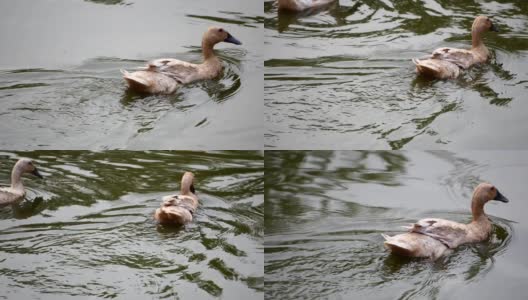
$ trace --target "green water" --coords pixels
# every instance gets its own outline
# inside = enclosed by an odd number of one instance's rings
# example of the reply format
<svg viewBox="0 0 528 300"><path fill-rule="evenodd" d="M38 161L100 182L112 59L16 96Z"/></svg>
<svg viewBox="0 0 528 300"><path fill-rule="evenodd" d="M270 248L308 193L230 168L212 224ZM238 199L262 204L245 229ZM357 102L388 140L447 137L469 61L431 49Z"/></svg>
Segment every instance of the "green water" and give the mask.
<svg viewBox="0 0 528 300"><path fill-rule="evenodd" d="M527 32L528 6L526 1L423 0L419 1L372 0L367 1L342 0L322 12L313 14L298 14L278 13L274 1L264 1L265 19L265 144L268 148L289 149L511 149L525 149L528 145L527 139L518 139L528 131L526 94L528 86L528 37ZM475 67L456 80L444 81L417 78L411 59L429 54L438 47L468 48L471 44L470 27L476 15L491 15L501 32L486 34L485 43L493 54L489 64Z"/></svg>
<svg viewBox="0 0 528 300"><path fill-rule="evenodd" d="M65 299L80 298L153 299L207 299L211 298L246 299L263 297L263 252L262 248L264 203L263 192L263 155L258 152L138 152L116 151L95 152L85 151L36 151L32 152L0 152L0 186L8 185L11 167L19 157L32 157L45 179L41 180L28 174L23 178L27 191L26 199L18 205L0 208L0 299ZM195 185L200 204L193 222L184 228L161 227L154 222L153 213L160 204L162 196L177 193L182 173L189 170L196 174Z"/></svg>
<svg viewBox="0 0 528 300"><path fill-rule="evenodd" d="M211 2L202 0L189 2L164 0L154 2L146 0L120 1L21 0L17 1L0 1L0 36L2 43L0 50L0 149L140 149L144 150L159 149L260 149L262 145L263 126L262 117L262 4L254 1L225 0L219 7L212 7ZM127 92L119 69L131 70L145 65L151 59L169 57L196 63L202 60L200 47L202 35L209 26L222 26L242 42L241 46L224 43L217 45L217 53L224 62L224 73L219 79L195 83L180 89L177 94L166 96L143 96Z"/></svg>
<svg viewBox="0 0 528 300"><path fill-rule="evenodd" d="M265 295L267 299L503 299L525 299L528 274L528 262L526 258L528 227L524 221L528 205L525 199L525 180L528 176L528 153L524 151L464 152L457 153L444 151L422 152L315 151L309 152L287 151L267 151L265 159ZM484 208L494 224L490 239L481 243L461 246L450 255L434 262L421 259L409 259L391 255L384 249L381 233L392 235L404 232L403 226L425 217L437 217L463 222L471 221L470 204L472 191L477 184L484 181L491 182L509 199L509 203L490 203Z"/></svg>

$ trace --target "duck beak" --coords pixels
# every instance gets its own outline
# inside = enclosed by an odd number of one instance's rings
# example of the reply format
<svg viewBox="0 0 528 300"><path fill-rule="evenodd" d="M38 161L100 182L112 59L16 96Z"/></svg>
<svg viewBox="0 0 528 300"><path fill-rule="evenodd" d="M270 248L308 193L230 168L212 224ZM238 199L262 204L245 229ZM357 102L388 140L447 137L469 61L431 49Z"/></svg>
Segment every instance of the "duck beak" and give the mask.
<svg viewBox="0 0 528 300"><path fill-rule="evenodd" d="M32 174L42 179L43 179L43 177L39 172L37 168L36 168L30 173Z"/></svg>
<svg viewBox="0 0 528 300"><path fill-rule="evenodd" d="M230 34L228 32L228 36L224 41L224 42L231 43L238 45L242 45L242 43L237 39Z"/></svg>
<svg viewBox="0 0 528 300"><path fill-rule="evenodd" d="M497 26L493 23L492 24L490 30L491 31L495 32L499 32L499 30Z"/></svg>
<svg viewBox="0 0 528 300"><path fill-rule="evenodd" d="M507 203L510 201L497 190L497 192L496 197L492 200L500 201L506 203Z"/></svg>

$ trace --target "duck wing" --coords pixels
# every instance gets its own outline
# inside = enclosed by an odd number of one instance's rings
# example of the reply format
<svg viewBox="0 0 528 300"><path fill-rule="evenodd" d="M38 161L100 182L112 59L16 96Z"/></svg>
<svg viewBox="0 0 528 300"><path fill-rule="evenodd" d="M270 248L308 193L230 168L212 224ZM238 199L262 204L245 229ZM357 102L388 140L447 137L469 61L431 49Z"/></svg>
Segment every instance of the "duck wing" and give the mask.
<svg viewBox="0 0 528 300"><path fill-rule="evenodd" d="M467 225L448 220L443 219L427 218L419 221L408 228L410 232L418 233L426 235L438 240L450 248L455 248L462 243L463 239L467 236Z"/></svg>
<svg viewBox="0 0 528 300"><path fill-rule="evenodd" d="M175 195L170 195L162 197L162 207L175 206L179 206L183 207L187 209L192 213L197 209L198 203L193 197L187 195L173 194Z"/></svg>
<svg viewBox="0 0 528 300"><path fill-rule="evenodd" d="M148 64L145 70L148 71L161 73L174 79L179 83L184 84L194 81L195 76L199 74L199 69L198 65L190 63L175 59L157 59L148 63Z"/></svg>
<svg viewBox="0 0 528 300"><path fill-rule="evenodd" d="M435 50L432 55L432 58L447 61L457 65L461 68L466 69L472 65L474 61L474 55L471 51L463 49L445 47L441 48Z"/></svg>
<svg viewBox="0 0 528 300"><path fill-rule="evenodd" d="M387 248L393 253L400 255L414 257L428 257L434 260L449 252L448 247L440 241L429 236L417 233L409 232L393 236L382 234L385 240L384 245Z"/></svg>
<svg viewBox="0 0 528 300"><path fill-rule="evenodd" d="M170 94L177 90L177 89L181 84L178 80L164 73L153 71L142 70L131 73L125 70L121 70L123 77L126 81L130 89L140 92L146 93L161 94Z"/></svg>
<svg viewBox="0 0 528 300"><path fill-rule="evenodd" d="M23 199L23 195L18 195L2 189L0 189L0 207L9 205L14 203L22 199Z"/></svg>
<svg viewBox="0 0 528 300"><path fill-rule="evenodd" d="M452 79L458 77L460 73L460 67L456 64L446 60L433 58L428 57L430 58L414 59L412 60L416 67L416 70L418 73L429 77L443 79Z"/></svg>
<svg viewBox="0 0 528 300"><path fill-rule="evenodd" d="M175 195L171 195L163 196L162 199L162 204L165 205L176 205L180 203L179 195L177 194L173 194Z"/></svg>

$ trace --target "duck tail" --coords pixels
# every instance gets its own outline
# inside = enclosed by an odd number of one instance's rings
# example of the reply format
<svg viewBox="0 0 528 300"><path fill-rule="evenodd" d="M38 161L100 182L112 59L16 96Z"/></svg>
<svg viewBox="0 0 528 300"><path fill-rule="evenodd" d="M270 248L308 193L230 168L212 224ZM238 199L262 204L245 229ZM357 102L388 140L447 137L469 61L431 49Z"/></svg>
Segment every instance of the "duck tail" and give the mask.
<svg viewBox="0 0 528 300"><path fill-rule="evenodd" d="M412 59L413 63L416 65L416 69L417 73L427 76L436 78L441 77L442 77L439 73L439 69L434 68L434 66L423 62L417 59Z"/></svg>
<svg viewBox="0 0 528 300"><path fill-rule="evenodd" d="M383 234L381 234L385 240L384 245L385 247L395 254L405 256L413 256L414 252L408 245L399 241L393 237Z"/></svg>
<svg viewBox="0 0 528 300"><path fill-rule="evenodd" d="M137 73L131 73L125 70L121 70L121 72L130 89L135 90L141 92L148 92L150 88L150 83L143 78L142 77L134 75Z"/></svg>
<svg viewBox="0 0 528 300"><path fill-rule="evenodd" d="M413 231L411 230L414 229L416 225L417 224L411 223L407 224L409 225L401 226L401 227L409 231Z"/></svg>
<svg viewBox="0 0 528 300"><path fill-rule="evenodd" d="M162 208L158 208L155 213L155 218L160 224L177 225L184 225L192 221L192 215L182 207L172 207L168 210Z"/></svg>

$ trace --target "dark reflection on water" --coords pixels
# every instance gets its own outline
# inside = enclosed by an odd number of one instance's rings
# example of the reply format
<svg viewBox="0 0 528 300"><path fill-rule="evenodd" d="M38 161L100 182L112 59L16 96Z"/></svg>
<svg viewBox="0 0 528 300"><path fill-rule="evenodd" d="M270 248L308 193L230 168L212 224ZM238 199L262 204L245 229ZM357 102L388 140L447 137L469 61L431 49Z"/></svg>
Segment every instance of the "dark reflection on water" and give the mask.
<svg viewBox="0 0 528 300"><path fill-rule="evenodd" d="M109 151L99 152L77 151L38 151L34 152L0 153L0 185L8 185L12 165L19 156L34 158L45 179L40 180L30 176L23 176L28 195L21 204L0 209L0 266L2 298L49 299L69 298L73 296L141 299L148 298L210 298L221 297L232 299L260 298L263 294L263 255L262 250L264 201L263 156L257 152L173 152L169 151L145 152ZM153 212L159 206L161 197L178 191L181 175L186 169L196 173L196 189L201 202L193 223L183 228L157 226L153 220Z"/></svg>
<svg viewBox="0 0 528 300"><path fill-rule="evenodd" d="M523 179L528 173L527 152L478 152L456 153L443 151L423 152L345 151L267 151L265 159L266 168L265 203L265 295L270 298L293 299L354 299L362 297L368 299L452 299L461 295L466 299L480 299L495 295L507 289L515 300L526 291L523 282L528 276L528 265L523 253L527 243L523 237L528 234L528 228L522 221L526 204L523 200ZM424 217L438 217L466 223L471 220L469 205L474 186L481 181L493 182L512 201L506 205L489 203L485 209L493 222L493 230L489 239L481 243L462 246L449 255L434 262L424 259L403 258L389 254L384 248L381 233L392 235L405 231L400 227ZM519 265L512 271L511 265Z"/></svg>
<svg viewBox="0 0 528 300"><path fill-rule="evenodd" d="M528 80L526 76L528 41L526 29L528 11L526 5L509 1L450 1L428 0L417 3L413 1L365 1L343 0L321 11L297 14L278 13L274 1L265 1L265 68L266 146L283 148L330 149L398 149L407 147L438 148L454 146L473 149L501 149L484 141L489 133L499 134L508 129L510 134L499 137L501 144L517 148L526 146L526 140L518 139L528 128L525 112L528 108L523 100ZM474 17L481 14L492 16L501 30L500 34L491 33L486 35L486 44L493 54L489 64L475 67L456 80L448 81L433 81L416 76L411 59L428 54L437 47L446 46L462 48L470 47L471 39L469 32ZM518 129L511 130L514 123Z"/></svg>

